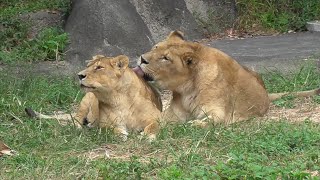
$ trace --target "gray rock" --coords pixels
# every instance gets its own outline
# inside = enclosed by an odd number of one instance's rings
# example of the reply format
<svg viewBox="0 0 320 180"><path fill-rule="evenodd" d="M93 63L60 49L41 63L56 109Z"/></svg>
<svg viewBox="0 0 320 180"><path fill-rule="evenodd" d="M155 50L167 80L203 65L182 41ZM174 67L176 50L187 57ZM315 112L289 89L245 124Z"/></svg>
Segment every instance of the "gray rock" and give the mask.
<svg viewBox="0 0 320 180"><path fill-rule="evenodd" d="M180 30L185 33L187 38L193 39L201 37L200 30L194 18L188 9L184 0L173 0L175 1L169 0L129 0L136 7L137 11L142 18L149 29L152 35L153 40L156 42L163 40L172 30Z"/></svg>
<svg viewBox="0 0 320 180"><path fill-rule="evenodd" d="M203 33L202 29L198 25L190 9L195 9L196 0L123 0L119 1L115 0L73 0L73 7L70 15L66 23L65 29L70 35L70 45L67 51L67 61L76 66L83 66L85 60L90 59L93 55L100 54L111 56L122 54L128 55L131 59L131 65L136 63L136 59L139 55L149 50L155 43L163 39L173 30L182 30L190 40L201 38ZM203 7L211 5L213 8L220 5L216 3L213 5L210 0L201 0ZM217 0L213 2L219 2L226 4L223 0Z"/></svg>
<svg viewBox="0 0 320 180"><path fill-rule="evenodd" d="M70 39L71 43L67 52L67 61L76 66L83 66L85 60L90 59L93 55L100 54L111 56L115 56L121 54L125 54L131 58L131 65L135 64L137 56L149 50L155 43L164 39L172 30L182 30L186 35L189 40L198 39L202 37L203 31L197 22L193 12L197 12L202 13L205 17L209 17L211 12L218 13L215 15L220 17L223 11L223 24L227 24L231 25L235 15L234 6L234 0L229 0L225 1L221 0L173 0L112 0L73 0L73 7L70 15L66 23L65 29L70 35ZM215 22L214 27L219 26ZM214 21L214 18L207 21Z"/></svg>
<svg viewBox="0 0 320 180"><path fill-rule="evenodd" d="M127 0L76 0L73 5L72 11L66 23L65 29L70 35L71 44L67 53L67 57L66 59L76 66L82 66L85 60L90 59L93 55L102 54L109 56L115 56L121 54L125 54L131 57L135 57L151 48L153 43L152 37L150 32L137 12L134 6Z"/></svg>
<svg viewBox="0 0 320 180"><path fill-rule="evenodd" d="M320 32L320 21L309 21L311 22L307 22L307 28L309 31Z"/></svg>
<svg viewBox="0 0 320 180"><path fill-rule="evenodd" d="M236 9L235 0L185 0L188 9L192 14L201 28L203 28L206 33L216 33L224 31L226 28L230 28L233 27L233 24L236 18Z"/></svg>

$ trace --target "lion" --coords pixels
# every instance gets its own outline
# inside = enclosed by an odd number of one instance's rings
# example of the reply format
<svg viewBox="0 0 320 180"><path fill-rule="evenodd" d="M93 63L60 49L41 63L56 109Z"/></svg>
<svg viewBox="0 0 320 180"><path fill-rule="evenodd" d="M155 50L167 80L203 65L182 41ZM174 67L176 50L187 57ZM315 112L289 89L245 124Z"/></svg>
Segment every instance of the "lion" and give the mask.
<svg viewBox="0 0 320 180"><path fill-rule="evenodd" d="M189 42L184 40L183 33L179 31L172 31L165 40L155 45L152 49L141 56L137 63L139 65L134 69L140 76L144 76L145 80L155 81L161 88L171 90L173 95L170 106L163 113L163 117L164 121L183 122L190 120L200 121L209 119L216 123L223 123L227 124L245 120L254 117L260 117L268 112L270 101L289 93L268 94L263 81L257 73L239 64L232 58L218 49L213 48L194 42ZM294 93L299 96L309 96L314 94L318 94L320 89Z"/></svg>
<svg viewBox="0 0 320 180"><path fill-rule="evenodd" d="M122 55L115 57L106 57L101 55L97 55L89 62L86 69L78 73L79 81L80 79L81 88L85 90L86 94L81 101L77 112L70 115L66 114L51 116L44 115L33 111L30 109L26 109L28 114L41 118L53 118L61 120L71 120L73 117L78 126L83 125L87 120L90 125L101 127L100 128L109 127L113 128L115 133L121 135L125 141L128 134L128 130L137 131L143 131L142 133L148 136L149 140L154 140L159 129L158 119L162 110L162 106L159 93L151 86L140 77L135 74L128 66L129 60L127 56Z"/></svg>

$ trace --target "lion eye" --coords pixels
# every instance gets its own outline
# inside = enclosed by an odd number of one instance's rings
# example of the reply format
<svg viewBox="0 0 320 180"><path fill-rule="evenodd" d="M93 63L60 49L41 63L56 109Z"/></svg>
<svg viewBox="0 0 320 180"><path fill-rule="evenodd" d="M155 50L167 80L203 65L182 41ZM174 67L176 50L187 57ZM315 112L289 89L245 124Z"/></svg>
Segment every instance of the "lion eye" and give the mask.
<svg viewBox="0 0 320 180"><path fill-rule="evenodd" d="M162 59L166 60L170 60L169 59L167 56L163 56Z"/></svg>
<svg viewBox="0 0 320 180"><path fill-rule="evenodd" d="M105 68L103 67L98 65L98 66L95 67L95 70L99 70Z"/></svg>

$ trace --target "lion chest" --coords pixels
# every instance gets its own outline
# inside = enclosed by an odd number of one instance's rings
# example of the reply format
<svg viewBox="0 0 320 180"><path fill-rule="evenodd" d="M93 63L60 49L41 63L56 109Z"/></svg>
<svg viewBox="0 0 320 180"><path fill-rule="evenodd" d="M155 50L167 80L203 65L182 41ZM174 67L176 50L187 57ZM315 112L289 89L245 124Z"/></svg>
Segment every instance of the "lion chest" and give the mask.
<svg viewBox="0 0 320 180"><path fill-rule="evenodd" d="M100 121L105 124L106 124L107 127L119 126L119 125L123 126L125 125L133 119L132 114L128 109L127 107L117 106L111 108L111 107L100 108Z"/></svg>
<svg viewBox="0 0 320 180"><path fill-rule="evenodd" d="M190 93L186 95L182 96L181 101L183 108L189 112L189 113L193 113L197 106L198 106L197 103L197 99L198 97L197 92L193 92L191 93Z"/></svg>

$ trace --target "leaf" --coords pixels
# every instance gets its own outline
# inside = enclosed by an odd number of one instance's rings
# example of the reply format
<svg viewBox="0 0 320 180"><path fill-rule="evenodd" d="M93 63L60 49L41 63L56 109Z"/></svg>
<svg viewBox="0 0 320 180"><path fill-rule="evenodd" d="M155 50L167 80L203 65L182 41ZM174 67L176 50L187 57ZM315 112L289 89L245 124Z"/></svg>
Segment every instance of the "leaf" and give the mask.
<svg viewBox="0 0 320 180"><path fill-rule="evenodd" d="M4 155L12 156L16 154L16 152L12 150L5 144L1 141L0 142L0 157Z"/></svg>

